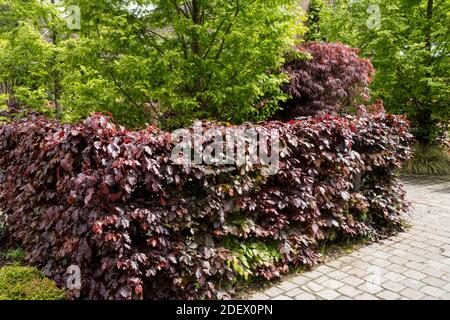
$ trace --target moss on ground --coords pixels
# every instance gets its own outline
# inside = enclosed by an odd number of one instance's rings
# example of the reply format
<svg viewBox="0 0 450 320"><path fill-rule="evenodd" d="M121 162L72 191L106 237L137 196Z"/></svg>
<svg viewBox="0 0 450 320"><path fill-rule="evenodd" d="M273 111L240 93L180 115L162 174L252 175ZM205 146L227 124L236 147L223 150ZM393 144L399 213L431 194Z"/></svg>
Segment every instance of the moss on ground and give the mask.
<svg viewBox="0 0 450 320"><path fill-rule="evenodd" d="M64 290L58 288L55 282L45 277L38 269L31 267L27 267L16 265L8 265L10 266L5 266L0 269L0 300L63 300L65 296Z"/></svg>

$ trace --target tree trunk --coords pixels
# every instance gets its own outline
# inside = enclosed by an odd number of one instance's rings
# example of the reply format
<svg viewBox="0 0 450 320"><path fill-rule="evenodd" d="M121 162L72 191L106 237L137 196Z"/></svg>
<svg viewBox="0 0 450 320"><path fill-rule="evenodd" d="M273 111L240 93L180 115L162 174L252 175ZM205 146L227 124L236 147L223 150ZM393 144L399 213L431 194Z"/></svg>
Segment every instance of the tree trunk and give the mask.
<svg viewBox="0 0 450 320"><path fill-rule="evenodd" d="M52 81L52 103L55 109L57 119L61 119L62 115L61 108L59 101L61 93L60 73L57 68L57 55L56 50L53 55L52 62L52 69L51 73ZM56 48L58 37L57 32L54 30L50 30L51 34L52 45ZM55 4L55 0L51 0L51 4Z"/></svg>
<svg viewBox="0 0 450 320"><path fill-rule="evenodd" d="M193 22L196 26L200 24L200 13L199 6L197 0L192 0L192 18ZM191 48L194 56L198 56L200 53L200 48L198 36L195 32L193 35Z"/></svg>
<svg viewBox="0 0 450 320"><path fill-rule="evenodd" d="M196 30L192 35L191 51L193 56L194 62L196 64L200 63L199 59L202 59L202 55L199 38ZM200 6L198 0L192 0L192 20L195 25L202 25L201 10ZM205 79L200 71L194 79L194 92L200 92L204 90L204 85Z"/></svg>
<svg viewBox="0 0 450 320"><path fill-rule="evenodd" d="M305 13L308 13L309 12L310 0L300 0L299 3L299 4Z"/></svg>
<svg viewBox="0 0 450 320"><path fill-rule="evenodd" d="M422 108L418 113L419 123L421 127L422 135L418 139L420 144L424 145L428 145L432 143L434 139L433 134L435 123L432 118L432 91L430 86L427 82L425 89L425 97ZM432 65L433 61L432 44L432 28L433 10L434 0L427 0L426 20L425 33L425 42L427 54L426 58L425 65L428 69L425 74L428 79L432 77L431 71L429 69Z"/></svg>

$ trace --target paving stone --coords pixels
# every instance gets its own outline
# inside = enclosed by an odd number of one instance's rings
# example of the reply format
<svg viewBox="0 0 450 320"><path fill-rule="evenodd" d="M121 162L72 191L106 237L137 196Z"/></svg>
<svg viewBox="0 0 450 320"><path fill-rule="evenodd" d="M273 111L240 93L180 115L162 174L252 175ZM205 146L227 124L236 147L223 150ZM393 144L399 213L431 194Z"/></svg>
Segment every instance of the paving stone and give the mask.
<svg viewBox="0 0 450 320"><path fill-rule="evenodd" d="M271 297L276 297L274 296L280 295L284 293L284 290L282 290L276 287L271 287L273 288L267 289L268 290L264 291L264 295L265 294Z"/></svg>
<svg viewBox="0 0 450 320"><path fill-rule="evenodd" d="M384 290L380 292L376 295L376 296L384 300L396 300L400 299L401 296L397 293L385 290Z"/></svg>
<svg viewBox="0 0 450 320"><path fill-rule="evenodd" d="M352 263L353 268L354 267L362 270L366 270L371 267L371 264L362 260L359 260Z"/></svg>
<svg viewBox="0 0 450 320"><path fill-rule="evenodd" d="M316 283L321 284L327 280L331 279L328 276L324 275L316 279L314 279L315 284Z"/></svg>
<svg viewBox="0 0 450 320"><path fill-rule="evenodd" d="M383 272L378 272L380 273L373 273L364 277L363 280L366 282L378 285L380 285L385 281L387 280L382 277Z"/></svg>
<svg viewBox="0 0 450 320"><path fill-rule="evenodd" d="M440 277L445 277L447 273L437 269L433 268L426 268L420 272L424 273L428 276L442 278Z"/></svg>
<svg viewBox="0 0 450 320"><path fill-rule="evenodd" d="M322 273L323 274L327 274L335 270L335 269L329 266L325 265L321 265L315 269L317 271Z"/></svg>
<svg viewBox="0 0 450 320"><path fill-rule="evenodd" d="M444 287L447 283L447 282L437 278L433 277L426 277L421 281L429 285L436 287Z"/></svg>
<svg viewBox="0 0 450 320"><path fill-rule="evenodd" d="M371 254L371 255L377 258L379 258L385 260L389 259L391 255L388 253L381 251L377 251Z"/></svg>
<svg viewBox="0 0 450 320"><path fill-rule="evenodd" d="M250 298L250 300L267 300L271 298L267 295L263 293L255 293L257 294L253 294Z"/></svg>
<svg viewBox="0 0 450 320"><path fill-rule="evenodd" d="M318 278L323 275L323 274L315 270L314 271L306 272L303 274L307 277L311 279L315 279Z"/></svg>
<svg viewBox="0 0 450 320"><path fill-rule="evenodd" d="M399 292L406 288L406 287L399 283L394 281L389 280L385 282L381 285L384 288L393 292Z"/></svg>
<svg viewBox="0 0 450 320"><path fill-rule="evenodd" d="M379 298L378 297L368 293L364 293L355 297L355 300L379 300Z"/></svg>
<svg viewBox="0 0 450 320"><path fill-rule="evenodd" d="M409 260L403 257L397 255L393 255L389 257L388 260L393 263L401 265L407 263Z"/></svg>
<svg viewBox="0 0 450 320"><path fill-rule="evenodd" d="M296 298L293 299L298 300L317 300L317 297L310 293L305 293L307 292L303 293L302 293L294 297Z"/></svg>
<svg viewBox="0 0 450 320"><path fill-rule="evenodd" d="M360 249L359 248L359 252L366 254L370 254L376 251L377 249L376 250L373 246L369 245L367 246ZM449 245L449 249L450 251L450 247Z"/></svg>
<svg viewBox="0 0 450 320"><path fill-rule="evenodd" d="M277 287L284 291L287 291L292 289L296 287L297 285L294 283L287 281L282 282L280 285L277 286Z"/></svg>
<svg viewBox="0 0 450 320"><path fill-rule="evenodd" d="M326 264L329 266L334 269L337 269L343 266L344 262L337 260L333 260L335 261L332 261Z"/></svg>
<svg viewBox="0 0 450 320"><path fill-rule="evenodd" d="M413 270L421 271L427 268L427 265L422 263L418 263L413 261L405 264L406 267L410 269L415 269Z"/></svg>
<svg viewBox="0 0 450 320"><path fill-rule="evenodd" d="M421 287L421 292L422 292L433 297L438 298L442 297L447 292L439 288L431 286L426 286L422 288Z"/></svg>
<svg viewBox="0 0 450 320"><path fill-rule="evenodd" d="M351 256L342 256L344 257L339 257L341 258L337 259L345 263L346 264L350 264L356 260L357 259Z"/></svg>
<svg viewBox="0 0 450 320"><path fill-rule="evenodd" d="M432 246L433 247L428 247L427 250L432 250L437 249L442 253L440 246L442 243L442 241L438 240L431 239L427 239L426 241L428 245ZM450 249L448 252L450 253Z"/></svg>
<svg viewBox="0 0 450 320"><path fill-rule="evenodd" d="M298 285L302 285L310 281L310 280L312 280L307 277L301 275L299 276L294 277L291 279L291 283L292 282Z"/></svg>
<svg viewBox="0 0 450 320"><path fill-rule="evenodd" d="M360 258L364 261L370 263L375 259L376 259L376 258L370 255L366 255Z"/></svg>
<svg viewBox="0 0 450 320"><path fill-rule="evenodd" d="M353 268L349 269L346 273L350 275L355 276L359 278L361 278L369 274L370 274L370 272L365 270L362 270L358 268Z"/></svg>
<svg viewBox="0 0 450 320"><path fill-rule="evenodd" d="M425 295L425 294L417 290L411 289L412 288L407 288L405 289L399 293L402 296L412 300L417 300L422 299Z"/></svg>
<svg viewBox="0 0 450 320"><path fill-rule="evenodd" d="M407 259L418 263L426 263L431 259L425 258L427 257L422 256L418 253L416 254L410 254L406 256ZM422 252L421 254L423 254Z"/></svg>
<svg viewBox="0 0 450 320"><path fill-rule="evenodd" d="M446 285L442 287L442 289L448 292L450 292L450 283L447 283Z"/></svg>
<svg viewBox="0 0 450 320"><path fill-rule="evenodd" d="M308 292L304 292L306 291L298 287L295 288L286 292L285 295L289 296L290 297L294 297L299 295L303 293L307 293Z"/></svg>
<svg viewBox="0 0 450 320"><path fill-rule="evenodd" d="M430 245L430 244L427 240L427 238L423 236L424 232L420 233L414 237L415 242L419 242L427 246L428 248Z"/></svg>
<svg viewBox="0 0 450 320"><path fill-rule="evenodd" d="M393 261L392 260L393 257L398 257L403 258L409 255L410 253L404 250L399 249L395 249L391 251L392 257L388 259L392 262L395 262Z"/></svg>
<svg viewBox="0 0 450 320"><path fill-rule="evenodd" d="M353 298L363 293L362 291L352 286L348 285L344 285L344 286L337 289L337 291L341 293L346 296Z"/></svg>
<svg viewBox="0 0 450 320"><path fill-rule="evenodd" d="M374 250L375 248L374 252L376 251L383 250L384 248L384 246L379 242L375 243L374 242L371 246Z"/></svg>
<svg viewBox="0 0 450 320"><path fill-rule="evenodd" d="M383 278L394 281L400 281L405 279L406 277L400 273L395 272L391 271L387 272L388 273L383 274Z"/></svg>
<svg viewBox="0 0 450 320"><path fill-rule="evenodd" d="M449 267L449 266L438 261L431 261L427 262L427 264L429 267L423 270L433 269L440 270L440 271L444 271L448 269Z"/></svg>
<svg viewBox="0 0 450 320"><path fill-rule="evenodd" d="M340 294L334 290L330 289L325 289L316 293L319 297L320 297L326 300L332 300L338 297Z"/></svg>
<svg viewBox="0 0 450 320"><path fill-rule="evenodd" d="M349 275L341 280L343 282L350 285L357 287L363 283L365 281L360 278L353 276Z"/></svg>
<svg viewBox="0 0 450 320"><path fill-rule="evenodd" d="M333 279L329 279L321 283L324 287L332 289L336 289L344 285L345 284L341 282Z"/></svg>
<svg viewBox="0 0 450 320"><path fill-rule="evenodd" d="M373 283L367 282L362 285L358 287L359 289L363 291L371 294L375 294L383 290L383 287L380 286Z"/></svg>
<svg viewBox="0 0 450 320"><path fill-rule="evenodd" d="M404 275L409 278L411 278L415 280L421 280L426 277L426 275L422 273L415 270L409 270L405 272L404 271Z"/></svg>
<svg viewBox="0 0 450 320"><path fill-rule="evenodd" d="M304 286L305 288L309 289L313 292L317 292L323 290L324 288L323 286L319 284L312 281L308 283L307 282L306 286Z"/></svg>
<svg viewBox="0 0 450 320"><path fill-rule="evenodd" d="M338 297L333 300L353 300L353 299L347 296L342 295Z"/></svg>
<svg viewBox="0 0 450 320"><path fill-rule="evenodd" d="M352 257L359 260L363 255L366 255L358 250L357 250L355 251L354 251L347 256Z"/></svg>
<svg viewBox="0 0 450 320"><path fill-rule="evenodd" d="M398 241L394 244L390 246L394 247L395 244L401 243L400 241L411 238L412 236L412 234L408 233L402 233L398 235L397 234L396 238ZM417 215L418 217L418 214Z"/></svg>
<svg viewBox="0 0 450 320"><path fill-rule="evenodd" d="M433 260L438 260L442 259L443 256L439 254L430 252L427 252L422 255L422 256L424 259Z"/></svg>
<svg viewBox="0 0 450 320"><path fill-rule="evenodd" d="M282 295L280 296L275 297L271 300L293 300L292 298L287 296Z"/></svg>
<svg viewBox="0 0 450 320"><path fill-rule="evenodd" d="M447 265L450 265L450 258L444 258L446 259L441 259L440 262Z"/></svg>
<svg viewBox="0 0 450 320"><path fill-rule="evenodd" d="M381 267L385 267L391 264L392 263L388 260L383 259L379 258L373 260L370 262L374 265Z"/></svg>
<svg viewBox="0 0 450 320"><path fill-rule="evenodd" d="M411 247L404 243L397 243L391 246L397 249L406 250L410 248Z"/></svg>
<svg viewBox="0 0 450 320"><path fill-rule="evenodd" d="M335 271L334 271L328 274L329 277L336 280L340 280L348 276L349 275L344 272L337 270Z"/></svg>
<svg viewBox="0 0 450 320"><path fill-rule="evenodd" d="M426 284L420 281L414 279L408 278L400 282L405 286L412 289L419 290L426 285Z"/></svg>
<svg viewBox="0 0 450 320"><path fill-rule="evenodd" d="M408 270L405 266L400 265L396 264L392 264L387 266L386 265L386 270L387 269L393 272L398 273L402 273Z"/></svg>
<svg viewBox="0 0 450 320"><path fill-rule="evenodd" d="M396 243L399 241L395 239L397 238L395 237L390 238L392 239L388 239L380 241L380 243L381 243L385 246L391 246L391 245Z"/></svg>

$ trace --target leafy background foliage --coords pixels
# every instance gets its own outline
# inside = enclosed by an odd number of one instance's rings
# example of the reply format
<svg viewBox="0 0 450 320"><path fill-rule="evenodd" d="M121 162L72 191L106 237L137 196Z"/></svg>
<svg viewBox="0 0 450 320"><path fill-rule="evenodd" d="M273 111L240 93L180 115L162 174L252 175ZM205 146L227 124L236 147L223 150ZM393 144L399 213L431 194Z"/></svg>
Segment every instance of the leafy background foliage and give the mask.
<svg viewBox="0 0 450 320"><path fill-rule="evenodd" d="M358 1L344 0L329 1L323 0L312 0L314 14L309 21L311 27L306 39L333 42L338 41L356 48L360 48L362 56L370 58L377 71L371 86L373 98L383 100L388 111L407 114L412 123L412 130L417 140L423 145L437 144L436 138L446 132L450 116L450 109L447 104L450 99L449 83L450 79L450 59L449 48L450 2L446 0L413 0L409 1L397 0L362 0ZM370 5L377 5L380 10L380 28L369 28L367 24L372 18L368 12Z"/></svg>
<svg viewBox="0 0 450 320"><path fill-rule="evenodd" d="M287 98L280 87L288 78L278 71L297 36L303 34L305 29L299 21L303 18L295 0L195 0L188 3L180 0L166 1L149 0L133 1L116 0L110 1L67 0L51 4L37 0L25 1L0 0L1 11L0 56L4 62L0 68L0 83L3 82L10 106L29 106L69 122L83 119L94 111L112 112L119 122L130 127L144 127L146 123L156 124L167 129L182 127L197 118L241 123L245 121L264 120L273 115L279 107L279 102ZM58 9L74 4L81 8L81 30L69 30Z"/></svg>

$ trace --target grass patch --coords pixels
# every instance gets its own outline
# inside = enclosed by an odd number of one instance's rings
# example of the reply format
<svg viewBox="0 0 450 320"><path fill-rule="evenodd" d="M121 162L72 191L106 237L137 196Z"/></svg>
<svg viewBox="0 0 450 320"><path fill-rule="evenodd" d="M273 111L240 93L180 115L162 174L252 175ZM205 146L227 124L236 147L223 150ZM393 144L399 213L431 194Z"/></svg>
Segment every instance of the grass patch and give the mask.
<svg viewBox="0 0 450 320"><path fill-rule="evenodd" d="M14 249L9 250L5 253L4 254L4 258L11 261L18 262L22 262L25 258L25 252L20 248L16 248Z"/></svg>
<svg viewBox="0 0 450 320"><path fill-rule="evenodd" d="M11 265L9 266L5 266L0 269L0 300L60 300L64 299L65 295L64 291L56 286L56 283L45 277L38 269L30 267L26 267L15 265Z"/></svg>
<svg viewBox="0 0 450 320"><path fill-rule="evenodd" d="M436 146L431 146L423 147L425 146L416 145L414 149L414 158L410 161L404 165L402 173L406 174L421 175L437 175L441 176L446 175L450 175L450 158L449 151L442 147Z"/></svg>

